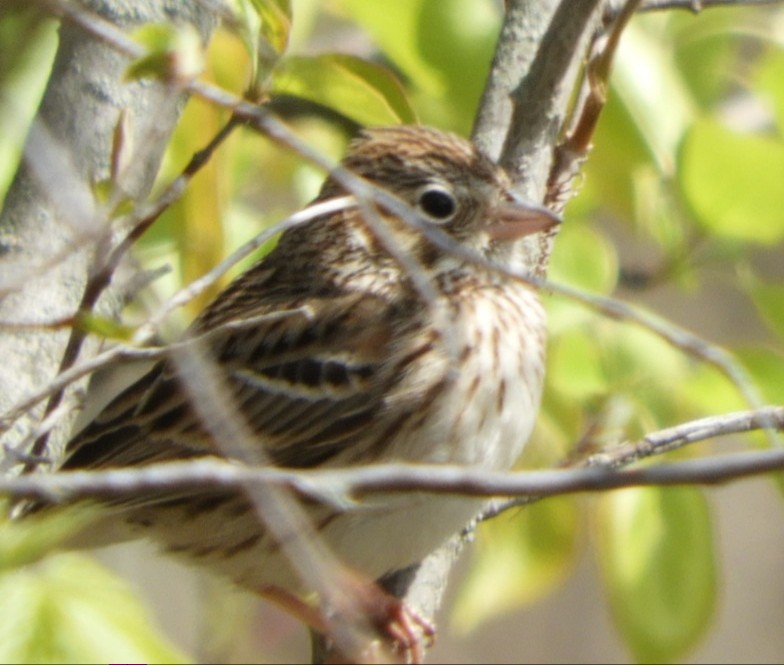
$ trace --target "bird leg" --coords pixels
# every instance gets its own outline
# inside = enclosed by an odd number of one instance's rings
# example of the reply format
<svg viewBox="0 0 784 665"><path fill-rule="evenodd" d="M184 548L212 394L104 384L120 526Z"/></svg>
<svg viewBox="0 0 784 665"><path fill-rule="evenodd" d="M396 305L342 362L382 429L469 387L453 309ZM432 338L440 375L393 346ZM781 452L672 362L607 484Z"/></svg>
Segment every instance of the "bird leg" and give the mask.
<svg viewBox="0 0 784 665"><path fill-rule="evenodd" d="M304 623L314 631L325 636L329 643L327 647L328 662L370 663L377 662L400 662L416 664L423 663L423 641L428 646L433 643L435 628L430 622L402 601L381 589L378 585L355 574L344 572L345 583L331 603L322 608L313 605L280 587L269 585L259 590L259 594ZM383 643L379 650L379 638Z"/></svg>

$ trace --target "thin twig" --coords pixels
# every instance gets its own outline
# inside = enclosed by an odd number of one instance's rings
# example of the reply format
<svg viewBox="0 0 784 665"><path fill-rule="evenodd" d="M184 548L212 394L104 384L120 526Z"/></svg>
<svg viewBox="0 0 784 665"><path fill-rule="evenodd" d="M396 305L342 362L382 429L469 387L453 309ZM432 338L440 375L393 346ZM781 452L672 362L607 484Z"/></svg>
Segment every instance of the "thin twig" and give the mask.
<svg viewBox="0 0 784 665"><path fill-rule="evenodd" d="M342 196L313 204L291 215L280 222L266 229L241 246L207 273L188 284L168 299L154 316L137 329L133 339L134 343L139 344L145 343L154 336L163 320L174 310L183 306L203 293L235 265L276 235L317 218L345 210L358 204L354 196Z"/></svg>
<svg viewBox="0 0 784 665"><path fill-rule="evenodd" d="M621 37L628 23L640 5L641 0L626 0L614 16L605 18L606 29L593 37L590 50L577 97L578 101L567 124L568 128L564 140L555 148L553 162L546 189L545 203L560 212L573 194L571 184L581 164L587 157L598 122L607 100L607 93L613 62L619 46Z"/></svg>
<svg viewBox="0 0 784 665"><path fill-rule="evenodd" d="M639 441L627 443L592 455L585 460L585 464L589 466L618 467L627 465L635 461L674 450L695 442L727 435L770 429L784 430L784 407L766 407L753 411L747 411L711 416L684 423L649 434Z"/></svg>
<svg viewBox="0 0 784 665"><path fill-rule="evenodd" d="M699 14L702 10L719 7L742 6L750 6L755 5L760 6L781 4L783 0L644 0L644 1L638 12L648 12L680 9L681 10L687 10L695 14Z"/></svg>
<svg viewBox="0 0 784 665"><path fill-rule="evenodd" d="M99 240L93 259L94 264L91 269L77 311L77 317L91 313L101 295L109 285L113 275L123 257L143 233L148 230L163 212L182 195L187 185L205 164L238 124L234 117L228 122L205 147L193 156L181 175L173 181L154 205L143 213L134 215L135 219L125 237L110 251L102 246L111 244L111 234L107 229ZM58 370L58 375L71 368L77 360L88 332L80 325L72 327ZM44 457L51 428L44 431L35 441L30 451L33 458ZM64 390L60 389L52 393L44 413L45 418L57 409L64 396ZM24 466L24 473L31 472L35 466L29 463Z"/></svg>
<svg viewBox="0 0 784 665"><path fill-rule="evenodd" d="M707 417L684 423L648 434L640 440L611 447L566 465L564 468L594 468L617 469L649 457L666 453L697 442L733 434L747 433L760 430L764 431L784 429L784 407L765 407L752 411L746 411ZM538 501L545 496L530 495L493 502L481 516L480 521L487 520L507 510Z"/></svg>
<svg viewBox="0 0 784 665"><path fill-rule="evenodd" d="M311 220L316 217L333 213L354 205L354 197L344 196L315 204L297 212L279 223L265 230L247 242L211 271L174 295L154 318L139 328L132 339L134 345L139 346L149 343L156 333L159 324L171 310L188 302L200 293L238 262L278 233ZM142 349L131 346L119 345L93 357L82 361L53 378L47 385L25 397L10 408L0 419L0 433L10 427L12 423L25 414L39 402L77 380L85 376L119 361L148 360L159 359L167 354L167 347Z"/></svg>
<svg viewBox="0 0 784 665"><path fill-rule="evenodd" d="M498 496L550 496L578 492L607 490L635 486L700 484L713 485L743 478L784 470L784 449L778 448L721 455L620 471L616 467L641 457L665 452L677 445L684 445L722 436L759 430L773 422L778 429L784 428L784 407L768 407L754 412L741 412L697 420L649 435L620 454L611 450L591 456L591 465L565 469L500 473L459 466L388 464L333 470L293 471L267 467L255 468L215 459L177 462L114 470L61 472L0 479L0 492L16 499L26 498L60 502L91 498L114 499L162 490L240 489L267 485L286 487L302 496L347 508L362 497L371 493L420 491L489 497ZM221 422L228 426L232 421L221 418Z"/></svg>
<svg viewBox="0 0 784 665"><path fill-rule="evenodd" d="M320 537L291 488L286 484L245 482L241 480L238 486L250 499L259 519L265 526L306 588L316 592L325 610L323 617L330 638L334 640L340 652L347 655L354 662L364 662L363 656L376 636L367 617L363 613L353 585L346 583L350 575ZM269 462L265 449L257 445L257 440L239 409L234 396L219 365L211 356L206 345L189 340L190 344L178 348L171 357L189 401L219 451L227 457L238 459L248 465L267 466Z"/></svg>

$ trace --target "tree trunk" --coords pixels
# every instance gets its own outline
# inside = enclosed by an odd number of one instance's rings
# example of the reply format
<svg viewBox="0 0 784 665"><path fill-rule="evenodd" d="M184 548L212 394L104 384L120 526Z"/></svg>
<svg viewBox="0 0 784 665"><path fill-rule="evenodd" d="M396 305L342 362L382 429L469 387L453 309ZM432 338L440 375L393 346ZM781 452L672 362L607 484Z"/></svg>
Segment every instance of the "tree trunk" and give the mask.
<svg viewBox="0 0 784 665"><path fill-rule="evenodd" d="M110 45L65 19L60 26L58 50L43 100L27 140L23 162L8 193L0 221L0 321L11 326L52 322L73 316L80 302L93 256L108 230L107 216L94 199L94 186L110 177L115 131L121 121L126 130L123 154L129 165L118 182L131 200L143 200L149 193L168 139L176 123L185 98L181 92L161 82L146 80L129 82L122 80L129 61ZM69 333L68 325L56 331L27 328L5 331L0 340L0 412L5 412L31 391L47 384L57 373ZM82 3L86 10L129 31L142 23L157 22L192 23L206 40L215 20L197 0L90 0ZM15 422L2 440L8 447L26 443L46 407L43 402ZM68 409L49 441L47 456L56 461L78 410ZM109 295L99 304L102 311L115 314L121 303ZM6 472L18 462L15 456L0 457L0 469ZM96 342L87 342L82 355L95 352Z"/></svg>

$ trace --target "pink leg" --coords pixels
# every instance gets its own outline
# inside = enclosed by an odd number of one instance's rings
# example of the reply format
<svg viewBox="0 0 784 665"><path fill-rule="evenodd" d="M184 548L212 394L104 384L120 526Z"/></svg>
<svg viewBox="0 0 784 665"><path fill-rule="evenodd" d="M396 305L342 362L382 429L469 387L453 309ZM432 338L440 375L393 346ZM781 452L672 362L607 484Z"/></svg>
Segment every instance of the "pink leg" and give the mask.
<svg viewBox="0 0 784 665"><path fill-rule="evenodd" d="M260 589L259 593L314 630L326 635L339 644L353 644L354 648L350 649L355 655L350 658L339 650L334 656L344 662L380 662L391 657L402 662L417 664L421 663L424 655L423 638L427 646L432 644L435 634L433 625L401 600L390 595L373 583L351 573L345 573L344 584L340 585L341 592L336 595L335 607L329 607L325 611L306 602L294 594L273 585ZM373 647L373 638L357 640L361 630L356 630L363 624L370 624L374 637L382 639L391 649L392 653L383 654ZM356 648L361 642L362 648Z"/></svg>

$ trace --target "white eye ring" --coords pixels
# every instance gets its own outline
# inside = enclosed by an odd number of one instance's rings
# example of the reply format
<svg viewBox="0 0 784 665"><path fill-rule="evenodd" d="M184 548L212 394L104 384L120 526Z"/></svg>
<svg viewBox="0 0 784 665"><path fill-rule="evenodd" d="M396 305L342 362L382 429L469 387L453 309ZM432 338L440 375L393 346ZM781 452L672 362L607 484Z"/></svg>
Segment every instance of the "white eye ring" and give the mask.
<svg viewBox="0 0 784 665"><path fill-rule="evenodd" d="M443 186L438 184L428 184L420 189L417 195L417 206L428 218L437 223L445 223L452 219L456 214L458 207L458 203L456 197L450 190Z"/></svg>

